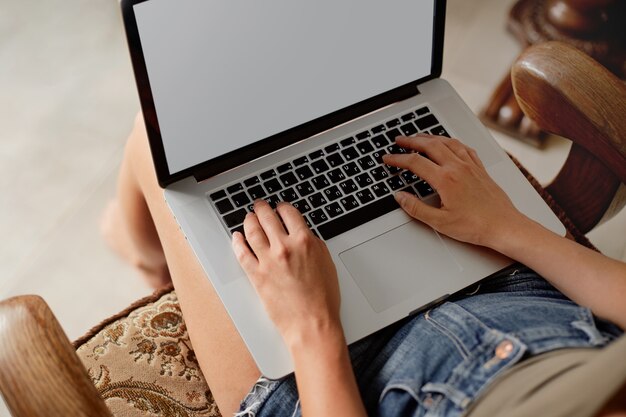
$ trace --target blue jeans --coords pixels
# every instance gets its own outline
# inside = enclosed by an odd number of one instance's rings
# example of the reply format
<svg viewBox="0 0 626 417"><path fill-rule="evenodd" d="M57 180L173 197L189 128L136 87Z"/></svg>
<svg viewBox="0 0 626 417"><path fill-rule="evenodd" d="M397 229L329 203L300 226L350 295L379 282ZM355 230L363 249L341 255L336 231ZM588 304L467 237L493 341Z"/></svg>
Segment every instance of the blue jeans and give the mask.
<svg viewBox="0 0 626 417"><path fill-rule="evenodd" d="M622 332L614 325L594 318L589 309L576 305L534 272L518 265L481 284L478 290L469 295L460 295L424 313L395 324L351 345L349 349L353 367L364 404L369 416L460 416L480 393L504 371L528 357L563 348L601 347L618 337ZM238 416L265 416L284 417L301 416L295 378L291 375L279 380L260 379L242 403Z"/></svg>

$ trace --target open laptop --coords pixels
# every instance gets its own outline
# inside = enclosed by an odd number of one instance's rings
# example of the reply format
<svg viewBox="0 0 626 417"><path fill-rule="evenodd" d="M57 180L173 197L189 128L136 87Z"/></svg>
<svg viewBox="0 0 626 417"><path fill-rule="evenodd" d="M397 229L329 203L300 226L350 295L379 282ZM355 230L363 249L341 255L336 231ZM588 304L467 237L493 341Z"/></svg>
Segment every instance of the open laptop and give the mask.
<svg viewBox="0 0 626 417"><path fill-rule="evenodd" d="M399 0L364 2L357 0L318 0L313 2L213 0L122 0L122 8L134 70L158 179L171 210L263 374L273 379L293 371L290 356L231 250L231 233L240 227L255 198L292 202L304 215L312 230L327 243L337 268L342 299L341 318L349 344L477 282L509 265L512 261L491 251L453 241L407 216L394 202L393 192L405 189L434 205L439 204L436 191L415 175L383 165L382 154L401 151L393 142L395 137L419 132L453 136L477 150L488 171L521 211L562 236L565 229L449 84L441 78L445 7L445 0Z"/></svg>

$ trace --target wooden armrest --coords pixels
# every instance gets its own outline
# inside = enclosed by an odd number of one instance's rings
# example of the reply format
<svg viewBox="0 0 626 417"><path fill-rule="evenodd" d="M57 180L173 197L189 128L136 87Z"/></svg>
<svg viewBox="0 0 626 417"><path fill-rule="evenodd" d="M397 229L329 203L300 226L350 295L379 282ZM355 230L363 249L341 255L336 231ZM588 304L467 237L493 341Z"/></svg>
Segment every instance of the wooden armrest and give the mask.
<svg viewBox="0 0 626 417"><path fill-rule="evenodd" d="M53 416L80 416L111 417L110 413L97 391L76 353L53 314L43 299L37 296L19 296L0 302L0 390L10 411L14 417Z"/></svg>
<svg viewBox="0 0 626 417"><path fill-rule="evenodd" d="M626 183L626 85L606 69L587 55L567 44L556 42L548 42L529 47L512 66L512 81L515 93L522 110L544 130L570 139L573 143L568 159L556 178L546 189L563 208L581 231L588 232L600 221L611 204L621 183Z"/></svg>

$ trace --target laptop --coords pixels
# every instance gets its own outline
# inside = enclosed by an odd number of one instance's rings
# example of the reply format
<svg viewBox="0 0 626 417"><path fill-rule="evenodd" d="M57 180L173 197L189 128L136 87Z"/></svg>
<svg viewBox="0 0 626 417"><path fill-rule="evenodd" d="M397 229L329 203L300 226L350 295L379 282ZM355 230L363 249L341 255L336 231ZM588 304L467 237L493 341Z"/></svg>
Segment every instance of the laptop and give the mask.
<svg viewBox="0 0 626 417"><path fill-rule="evenodd" d="M441 74L445 15L445 0L399 0L364 2L357 0L318 0L313 2L212 0L122 0L122 9L133 66L158 180L171 211L264 376L278 379L294 370L288 351L231 250L231 233L242 228L242 221L255 199L290 202L300 210L314 233L326 242L337 268L342 299L341 318L349 344L467 288L511 264L511 260L489 250L454 241L404 214L392 196L398 190L410 191L432 205L440 204L435 189L414 174L383 165L382 154L403 151L394 144L395 136L425 133L456 137L477 151L488 171L523 213L563 236L563 226Z"/></svg>

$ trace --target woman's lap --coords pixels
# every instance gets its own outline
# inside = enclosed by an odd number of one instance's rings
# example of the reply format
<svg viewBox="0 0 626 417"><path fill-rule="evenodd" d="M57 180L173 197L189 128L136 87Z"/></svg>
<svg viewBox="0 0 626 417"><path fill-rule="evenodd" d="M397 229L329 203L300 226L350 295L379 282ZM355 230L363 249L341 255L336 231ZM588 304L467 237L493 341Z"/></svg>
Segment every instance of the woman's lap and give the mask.
<svg viewBox="0 0 626 417"><path fill-rule="evenodd" d="M484 283L476 293L470 296L459 296L425 313L398 323L350 346L354 371L368 414L384 416L399 415L460 415L487 385L504 371L525 358L555 349L574 347L600 347L619 334L618 328L604 323L597 323L588 310L574 304L532 271L520 267L512 276L510 271ZM277 381L262 380L242 402L240 415L273 416L286 416L299 415L297 391L293 375Z"/></svg>

